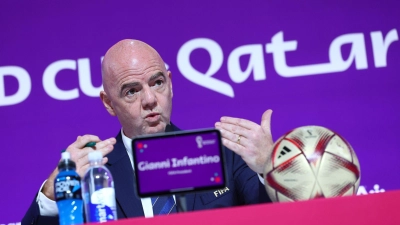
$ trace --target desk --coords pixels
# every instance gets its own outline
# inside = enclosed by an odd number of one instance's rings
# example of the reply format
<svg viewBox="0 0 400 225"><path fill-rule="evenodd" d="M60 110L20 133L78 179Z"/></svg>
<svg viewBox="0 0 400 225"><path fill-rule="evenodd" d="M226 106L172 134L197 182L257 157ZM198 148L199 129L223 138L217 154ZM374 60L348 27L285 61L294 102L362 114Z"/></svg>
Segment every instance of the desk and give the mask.
<svg viewBox="0 0 400 225"><path fill-rule="evenodd" d="M383 193L366 195L362 196L354 196L325 199L320 199L298 202L284 203L264 204L238 207L190 212L165 216L160 216L153 218L142 218L124 219L109 223L110 225L153 224L186 224L190 225L199 224L205 224L209 225L218 224L291 224L304 224L308 225L319 224L328 225L347 224L356 225L354 224L389 225L395 224L400 225L400 191L390 191Z"/></svg>

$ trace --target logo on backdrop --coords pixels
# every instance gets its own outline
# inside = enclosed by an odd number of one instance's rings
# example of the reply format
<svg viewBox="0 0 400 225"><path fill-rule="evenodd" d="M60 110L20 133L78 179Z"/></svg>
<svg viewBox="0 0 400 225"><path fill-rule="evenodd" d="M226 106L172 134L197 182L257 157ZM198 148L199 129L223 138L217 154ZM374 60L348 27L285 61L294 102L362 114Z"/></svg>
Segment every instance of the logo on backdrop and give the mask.
<svg viewBox="0 0 400 225"><path fill-rule="evenodd" d="M373 188L368 191L366 190L368 189L367 186L363 185L360 185L357 192L357 195L363 195L374 194L381 193L385 192L385 189L381 188L382 187L378 184L373 185Z"/></svg>
<svg viewBox="0 0 400 225"><path fill-rule="evenodd" d="M329 62L324 63L299 66L287 66L285 52L296 51L298 42L296 40L284 41L284 32L280 31L271 38L271 43L265 44L265 53L272 54L275 71L281 76L290 78L295 77L330 73L346 71L354 61L357 70L368 69L364 33L353 33L341 35L333 40L329 48ZM225 82L212 77L222 66L224 55L221 47L218 43L211 39L203 38L197 38L188 41L178 50L177 63L178 67L183 76L194 83L211 90L230 97L234 98L234 91L231 85ZM254 81L266 80L266 75L264 61L264 49L262 44L253 44L236 47L229 55L227 62L227 67L229 75L232 81L236 83L241 83L247 80L253 72ZM382 31L376 31L370 32L375 67L387 67L387 54L389 47L393 42L398 41L398 34L396 29L391 29L384 39ZM204 49L209 53L211 60L208 70L204 73L200 72L193 67L190 61L190 54L197 49ZM341 47L347 44L351 44L351 50L348 58L344 60L341 51ZM250 55L248 64L245 70L241 70L239 58L244 55Z"/></svg>
<svg viewBox="0 0 400 225"><path fill-rule="evenodd" d="M363 70L368 68L365 38L363 33L353 33L340 35L331 42L328 52L330 62L298 66L288 66L286 60L286 52L296 51L298 42L294 40L284 40L284 32L280 31L271 38L271 42L266 44L264 49L263 44L254 44L239 46L230 53L227 60L227 68L229 76L234 83L241 83L247 80L252 73L254 81L266 80L264 57L264 52L273 56L273 63L275 70L280 76L289 78L295 77L340 72L347 70L354 62L357 70ZM221 47L216 41L206 38L195 38L184 43L178 51L177 60L178 69L185 78L198 85L226 96L234 98L235 94L231 85L227 82L219 80L213 77L221 68L224 60L224 55ZM93 87L91 80L90 63L88 58L82 58L77 60L67 59L59 60L52 63L45 69L42 78L42 84L45 91L50 97L59 100L71 100L79 97L79 89L88 97L98 97L103 87ZM28 71L18 65L0 66L0 106L6 106L18 104L26 100L32 90L32 83ZM381 31L370 32L371 42L375 68L387 67L387 54L390 46L393 42L398 41L398 33L396 29L391 29L384 38ZM76 70L79 78L79 87L68 90L61 90L56 83L57 74L63 70ZM190 61L190 54L197 49L204 49L210 54L211 62L206 72L202 73L194 68ZM5 94L4 76L12 76L17 80L18 88L16 92L10 95ZM342 59L341 46L351 44L351 50L347 59ZM241 70L239 58L245 55L250 55L248 64L245 70Z"/></svg>
<svg viewBox="0 0 400 225"><path fill-rule="evenodd" d="M76 60L66 59L57 61L50 64L45 70L43 74L42 81L43 87L46 93L51 97L57 100L71 100L79 97L79 89L87 96L94 97L98 97L100 92L103 88L103 86L97 87L93 87L91 80L90 63L88 57ZM30 75L24 68L17 66L4 66L0 68L0 106L14 105L22 102L29 96L32 87ZM72 70L77 71L79 79L79 88L77 87L70 90L63 90L58 87L56 81L57 74L63 70ZM7 96L5 94L4 76L13 76L18 81L18 90L14 94Z"/></svg>

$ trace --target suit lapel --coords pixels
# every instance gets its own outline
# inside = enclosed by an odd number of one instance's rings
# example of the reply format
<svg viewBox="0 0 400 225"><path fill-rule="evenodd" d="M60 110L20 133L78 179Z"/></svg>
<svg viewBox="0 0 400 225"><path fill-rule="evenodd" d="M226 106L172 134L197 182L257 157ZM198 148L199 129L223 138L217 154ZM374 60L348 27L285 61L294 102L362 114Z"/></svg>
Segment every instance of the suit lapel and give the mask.
<svg viewBox="0 0 400 225"><path fill-rule="evenodd" d="M132 166L124 145L122 139L120 132L119 135L116 137L117 141L113 151L109 154L107 156L109 159L107 166L110 170L113 176L115 187L116 197L117 203L120 207L122 211L121 213L127 218L132 217L144 216L143 208L140 200L135 194L134 174Z"/></svg>

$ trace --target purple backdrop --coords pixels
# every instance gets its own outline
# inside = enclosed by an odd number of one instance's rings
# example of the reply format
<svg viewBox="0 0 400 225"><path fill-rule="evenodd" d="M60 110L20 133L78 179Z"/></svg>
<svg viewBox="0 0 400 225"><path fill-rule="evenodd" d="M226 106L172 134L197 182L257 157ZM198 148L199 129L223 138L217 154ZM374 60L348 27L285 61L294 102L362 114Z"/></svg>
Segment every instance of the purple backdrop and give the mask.
<svg viewBox="0 0 400 225"><path fill-rule="evenodd" d="M400 168L397 161L400 155L397 145L399 120L400 45L398 34L400 30L400 2L371 0L337 1L247 1L186 1L164 1L148 3L133 1L106 4L81 2L56 3L0 1L0 82L1 150L2 162L0 166L3 180L1 187L2 198L0 224L19 223L42 183L56 166L62 150L75 140L78 135L95 134L104 139L116 135L120 128L118 120L108 115L97 96L101 84L100 61L108 48L121 39L132 38L143 40L158 50L172 71L174 92L172 121L182 129L211 127L224 115L245 118L259 123L265 109L273 108L272 129L275 140L291 129L306 125L321 125L336 131L349 141L359 157L362 172L360 194L400 188Z"/></svg>

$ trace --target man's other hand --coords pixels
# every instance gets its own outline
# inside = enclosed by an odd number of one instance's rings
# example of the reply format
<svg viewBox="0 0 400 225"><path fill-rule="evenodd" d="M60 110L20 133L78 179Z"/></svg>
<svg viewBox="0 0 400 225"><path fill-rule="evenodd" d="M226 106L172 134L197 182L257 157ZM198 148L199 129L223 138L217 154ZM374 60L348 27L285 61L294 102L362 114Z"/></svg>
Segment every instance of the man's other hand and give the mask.
<svg viewBox="0 0 400 225"><path fill-rule="evenodd" d="M221 117L220 122L215 123L215 128L221 131L223 144L230 149L242 157L243 159L252 170L260 174L264 172L265 165L272 152L273 143L271 131L271 120L272 110L268 109L263 113L261 121L261 126L251 121L243 119L230 117Z"/></svg>
<svg viewBox="0 0 400 225"><path fill-rule="evenodd" d="M76 141L67 147L66 151L70 153L71 157L71 160L75 162L76 166L76 171L80 176L82 178L89 166L88 153L95 151L99 151L102 153L103 157L112 151L116 142L116 138L111 138L101 141L98 136L90 135L86 135L82 136L78 136ZM54 180L58 173L58 169L56 168L47 180L42 189L42 193L43 193L50 199L55 200L54 193ZM92 147L85 147L85 145L90 142L96 142L96 145ZM104 164L107 163L108 159L107 157L104 157L102 163Z"/></svg>

